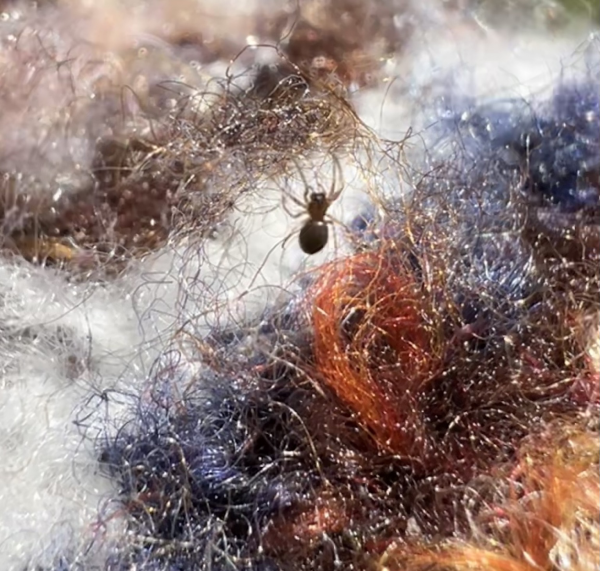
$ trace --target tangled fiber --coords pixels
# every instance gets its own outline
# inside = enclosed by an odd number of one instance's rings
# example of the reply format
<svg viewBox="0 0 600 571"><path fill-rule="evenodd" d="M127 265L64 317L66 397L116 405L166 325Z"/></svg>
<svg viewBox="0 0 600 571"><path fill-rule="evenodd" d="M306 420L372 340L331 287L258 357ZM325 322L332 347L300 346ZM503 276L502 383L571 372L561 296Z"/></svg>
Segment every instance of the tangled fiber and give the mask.
<svg viewBox="0 0 600 571"><path fill-rule="evenodd" d="M373 240L351 254L318 267L295 308L284 307L285 319L270 316L263 327L262 356L241 357L234 347L247 342L243 333L232 334L229 350L219 356L227 377L213 382L200 376L181 397L163 396L172 375L151 392L151 417L146 406L107 449L110 474L122 483L135 535L142 543L127 552L126 565L146 565L155 560L191 567L293 569L376 568L379 556L385 568L469 567L550 568L558 532L551 532L555 517L575 517L581 526L589 526L597 510L597 453L585 463L585 506L582 516L562 516L553 509L554 502L577 505L570 466L554 470L554 458L530 466L523 448L527 439L542 438L541 456L556 449L543 434L547 427L571 418L557 439L571 432L591 445L594 437L584 422L599 404L597 371L590 367L587 345L574 326L573 317L597 313L598 247L572 248L570 242L582 243L573 226L544 226L540 210L577 220L592 242L598 239L598 187L582 183L598 165L598 94L591 83L559 88L536 121L552 131L561 124L566 138L530 152L526 173L519 157L532 124L490 107L475 109L447 136L461 138L461 147L452 156L440 152L440 165L399 204L392 198ZM509 552L453 543L454 534L467 534L491 501L485 495L507 493L507 503L518 492L524 495L543 494L543 503L508 516ZM556 165L553 153L560 158L559 176L547 185L536 182L549 164ZM542 511L535 529L526 523L530 509ZM463 497L481 494L481 506L470 507ZM500 162L497 137L490 124L503 131ZM423 551L422 542L437 539L441 546ZM470 141L466 131L480 123L489 140L473 129ZM563 106L577 89L579 105ZM577 172L568 175L561 165L577 164ZM497 477L500 490L488 490ZM143 544L151 536L153 548ZM408 533L417 528L415 541Z"/></svg>
<svg viewBox="0 0 600 571"><path fill-rule="evenodd" d="M583 24L555 2L507 2L503 11L487 2L416 3L406 0L249 3L243 7L207 1L109 2L101 8L68 0L37 3L3 2L0 26L1 176L0 309L0 446L3 456L0 531L0 563L8 570L108 570L381 571L410 570L585 571L597 568L600 552L599 410L600 404L600 49L592 13ZM524 70L530 90L516 67L508 88L495 87L484 71L503 66L519 36L509 31L518 9L534 47L552 32L579 39L570 64L534 77L539 65ZM322 255L298 257L296 234L284 218L288 198L300 205L336 181L337 170L345 183L326 220L331 236ZM444 60L448 47L483 51L489 61Z"/></svg>

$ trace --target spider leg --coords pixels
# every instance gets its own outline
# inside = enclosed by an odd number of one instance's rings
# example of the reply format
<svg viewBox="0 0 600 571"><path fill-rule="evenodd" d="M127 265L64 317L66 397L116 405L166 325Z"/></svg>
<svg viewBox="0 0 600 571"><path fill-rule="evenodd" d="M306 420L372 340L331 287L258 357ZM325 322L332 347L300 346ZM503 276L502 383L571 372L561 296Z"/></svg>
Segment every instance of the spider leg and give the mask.
<svg viewBox="0 0 600 571"><path fill-rule="evenodd" d="M296 219L306 214L306 206L296 198L284 191L282 201L282 205L285 212L291 217ZM302 207L302 211L294 213L288 207L286 203L286 197L293 201L296 204L301 207Z"/></svg>
<svg viewBox="0 0 600 571"><path fill-rule="evenodd" d="M333 225L334 224L338 225L343 228L346 228L346 225L340 220L332 216L328 213L326 216L326 223Z"/></svg>
<svg viewBox="0 0 600 571"><path fill-rule="evenodd" d="M297 169L302 181L304 186L304 190L303 197L305 203L308 203L308 200L311 188L298 161L296 159L292 159ZM304 203L302 206L305 207Z"/></svg>
<svg viewBox="0 0 600 571"><path fill-rule="evenodd" d="M297 231L293 231L285 238L281 244L281 248L284 249L289 240L296 234L297 234Z"/></svg>
<svg viewBox="0 0 600 571"><path fill-rule="evenodd" d="M325 220L326 223L332 226L340 226L343 235L347 240L351 235L346 224L345 224L340 220L334 217L327 213ZM338 241L337 232L333 228L332 237L334 244L334 251L338 251Z"/></svg>
<svg viewBox="0 0 600 571"><path fill-rule="evenodd" d="M335 228L332 228L332 233L331 231L333 242L333 251L335 255L338 255L339 250L338 249L338 238L337 233ZM333 226L334 219L333 218L328 222Z"/></svg>
<svg viewBox="0 0 600 571"><path fill-rule="evenodd" d="M335 201L341 194L344 189L345 184L342 167L338 157L333 154L333 158L335 165L334 173L331 187L328 196L328 201L331 202ZM335 187L339 185L338 189Z"/></svg>

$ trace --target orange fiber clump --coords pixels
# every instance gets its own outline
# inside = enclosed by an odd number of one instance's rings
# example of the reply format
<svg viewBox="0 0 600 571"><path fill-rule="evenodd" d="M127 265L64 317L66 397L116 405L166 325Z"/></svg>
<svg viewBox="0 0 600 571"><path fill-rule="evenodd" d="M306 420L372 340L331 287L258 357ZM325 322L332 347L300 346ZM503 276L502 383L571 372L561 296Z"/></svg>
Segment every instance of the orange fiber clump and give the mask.
<svg viewBox="0 0 600 571"><path fill-rule="evenodd" d="M461 570L510 571L550 571L567 568L573 571L585 571L597 568L600 555L600 529L597 524L600 517L600 476L598 470L599 451L596 433L591 430L562 427L548 438L537 438L525 445L521 451L519 463L509 476L503 496L489 514L473 514L474 538L448 542L440 546L421 547L413 550L407 546L389 551L381 561L380 571Z"/></svg>
<svg viewBox="0 0 600 571"><path fill-rule="evenodd" d="M315 498L313 503L305 503L291 513L282 514L272 522L261 539L263 549L269 554L284 554L288 556L295 552L306 552L307 546L318 545L324 534L331 534L340 533L349 523L348 506L344 505L343 499L327 493L321 493Z"/></svg>
<svg viewBox="0 0 600 571"><path fill-rule="evenodd" d="M312 309L315 363L321 379L353 413L354 420L369 433L383 450L407 457L417 456L422 460L426 455L428 440L420 412L419 397L428 381L440 367L440 353L434 332L439 329L428 324L427 293L412 269L388 246L383 246L384 251L361 253L326 265L315 283L314 304Z"/></svg>

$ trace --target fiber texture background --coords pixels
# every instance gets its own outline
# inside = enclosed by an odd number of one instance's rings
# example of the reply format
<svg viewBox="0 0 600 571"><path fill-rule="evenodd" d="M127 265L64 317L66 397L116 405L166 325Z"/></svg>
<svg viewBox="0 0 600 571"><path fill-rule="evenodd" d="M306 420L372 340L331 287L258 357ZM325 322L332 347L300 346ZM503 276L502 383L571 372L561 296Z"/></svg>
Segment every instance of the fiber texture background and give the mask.
<svg viewBox="0 0 600 571"><path fill-rule="evenodd" d="M201 0L5 1L0 8L0 570L80 569L417 569L580 570L597 568L600 540L593 524L599 499L597 431L599 356L598 301L600 158L600 15L593 3L375 0L225 1ZM324 193L343 188L328 212L329 241L322 251L309 257L298 246L306 187Z"/></svg>

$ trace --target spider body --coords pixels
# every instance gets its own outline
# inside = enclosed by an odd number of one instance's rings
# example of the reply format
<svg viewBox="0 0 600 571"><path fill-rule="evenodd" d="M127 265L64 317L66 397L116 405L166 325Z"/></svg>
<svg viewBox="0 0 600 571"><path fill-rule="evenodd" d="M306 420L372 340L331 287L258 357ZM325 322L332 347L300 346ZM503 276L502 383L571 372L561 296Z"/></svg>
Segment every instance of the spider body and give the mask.
<svg viewBox="0 0 600 571"><path fill-rule="evenodd" d="M302 213L290 214L295 218L307 213L308 216L299 233L299 245L303 252L309 255L315 254L322 250L327 244L329 236L327 216L327 212L333 201L337 200L343 189L343 181L337 190L335 176L329 193L321 192L311 192L307 182L301 172L305 187L304 198L304 203L293 197L291 197L293 201L304 209ZM334 160L341 182L342 174L341 167L337 159Z"/></svg>
<svg viewBox="0 0 600 571"><path fill-rule="evenodd" d="M322 250L326 245L328 241L328 225L325 220L326 212L331 203L323 192L310 193L308 202L306 208L309 218L304 224L299 235L299 244L303 252L310 255L314 254Z"/></svg>

